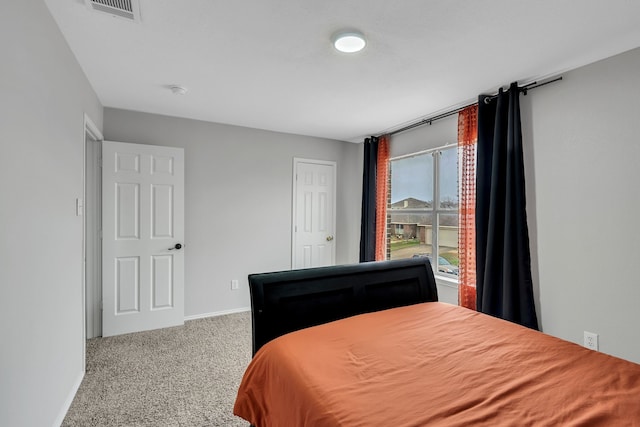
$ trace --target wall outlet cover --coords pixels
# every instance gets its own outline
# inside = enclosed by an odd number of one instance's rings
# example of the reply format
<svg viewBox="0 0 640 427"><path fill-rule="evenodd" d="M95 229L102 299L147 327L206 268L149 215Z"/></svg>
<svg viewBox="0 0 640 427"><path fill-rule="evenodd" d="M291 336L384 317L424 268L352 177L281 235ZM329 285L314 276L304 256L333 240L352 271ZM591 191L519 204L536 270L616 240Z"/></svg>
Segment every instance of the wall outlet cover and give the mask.
<svg viewBox="0 0 640 427"><path fill-rule="evenodd" d="M584 331L584 347L594 350L598 351L598 334L590 332Z"/></svg>

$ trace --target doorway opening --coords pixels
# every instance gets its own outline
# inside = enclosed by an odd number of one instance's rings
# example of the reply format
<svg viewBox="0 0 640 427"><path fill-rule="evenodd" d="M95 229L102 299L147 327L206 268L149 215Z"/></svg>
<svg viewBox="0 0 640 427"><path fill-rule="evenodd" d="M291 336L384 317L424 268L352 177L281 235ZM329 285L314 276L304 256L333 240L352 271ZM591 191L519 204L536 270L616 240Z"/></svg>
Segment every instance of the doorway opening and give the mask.
<svg viewBox="0 0 640 427"><path fill-rule="evenodd" d="M83 244L84 267L83 278L84 284L83 289L85 341L91 338L102 336L102 322L101 307L102 293L101 231L102 227L101 208L101 167L102 135L90 118L85 115L84 202L84 221Z"/></svg>

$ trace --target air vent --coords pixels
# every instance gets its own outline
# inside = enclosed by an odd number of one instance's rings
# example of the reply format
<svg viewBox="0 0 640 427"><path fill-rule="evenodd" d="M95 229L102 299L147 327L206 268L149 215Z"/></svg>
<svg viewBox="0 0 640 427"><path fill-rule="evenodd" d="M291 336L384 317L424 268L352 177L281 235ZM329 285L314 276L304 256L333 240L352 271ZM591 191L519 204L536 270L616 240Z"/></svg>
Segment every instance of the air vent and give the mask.
<svg viewBox="0 0 640 427"><path fill-rule="evenodd" d="M138 0L85 0L86 3L92 10L104 13L134 21L139 21L140 17Z"/></svg>

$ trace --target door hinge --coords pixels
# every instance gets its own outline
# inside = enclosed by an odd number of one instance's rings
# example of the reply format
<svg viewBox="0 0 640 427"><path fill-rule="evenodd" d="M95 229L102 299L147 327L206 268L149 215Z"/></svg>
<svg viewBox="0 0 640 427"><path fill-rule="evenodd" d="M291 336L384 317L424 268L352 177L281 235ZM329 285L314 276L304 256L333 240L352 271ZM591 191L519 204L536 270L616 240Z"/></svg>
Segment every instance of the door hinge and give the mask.
<svg viewBox="0 0 640 427"><path fill-rule="evenodd" d="M98 231L98 237L99 239L103 239L103 230L101 229L99 230Z"/></svg>
<svg viewBox="0 0 640 427"><path fill-rule="evenodd" d="M99 306L100 310L103 310L103 302L101 299Z"/></svg>
<svg viewBox="0 0 640 427"><path fill-rule="evenodd" d="M104 158L100 157L98 159L98 167L103 167L103 159Z"/></svg>

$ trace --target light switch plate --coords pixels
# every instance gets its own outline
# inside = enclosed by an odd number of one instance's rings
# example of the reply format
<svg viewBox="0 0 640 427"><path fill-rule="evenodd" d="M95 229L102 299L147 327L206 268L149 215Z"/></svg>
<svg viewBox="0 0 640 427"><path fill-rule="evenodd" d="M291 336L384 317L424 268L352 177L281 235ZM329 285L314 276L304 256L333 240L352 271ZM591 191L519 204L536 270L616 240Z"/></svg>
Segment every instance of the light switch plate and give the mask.
<svg viewBox="0 0 640 427"><path fill-rule="evenodd" d="M82 216L83 214L84 206L84 202L82 198L77 198L76 201L76 216Z"/></svg>

